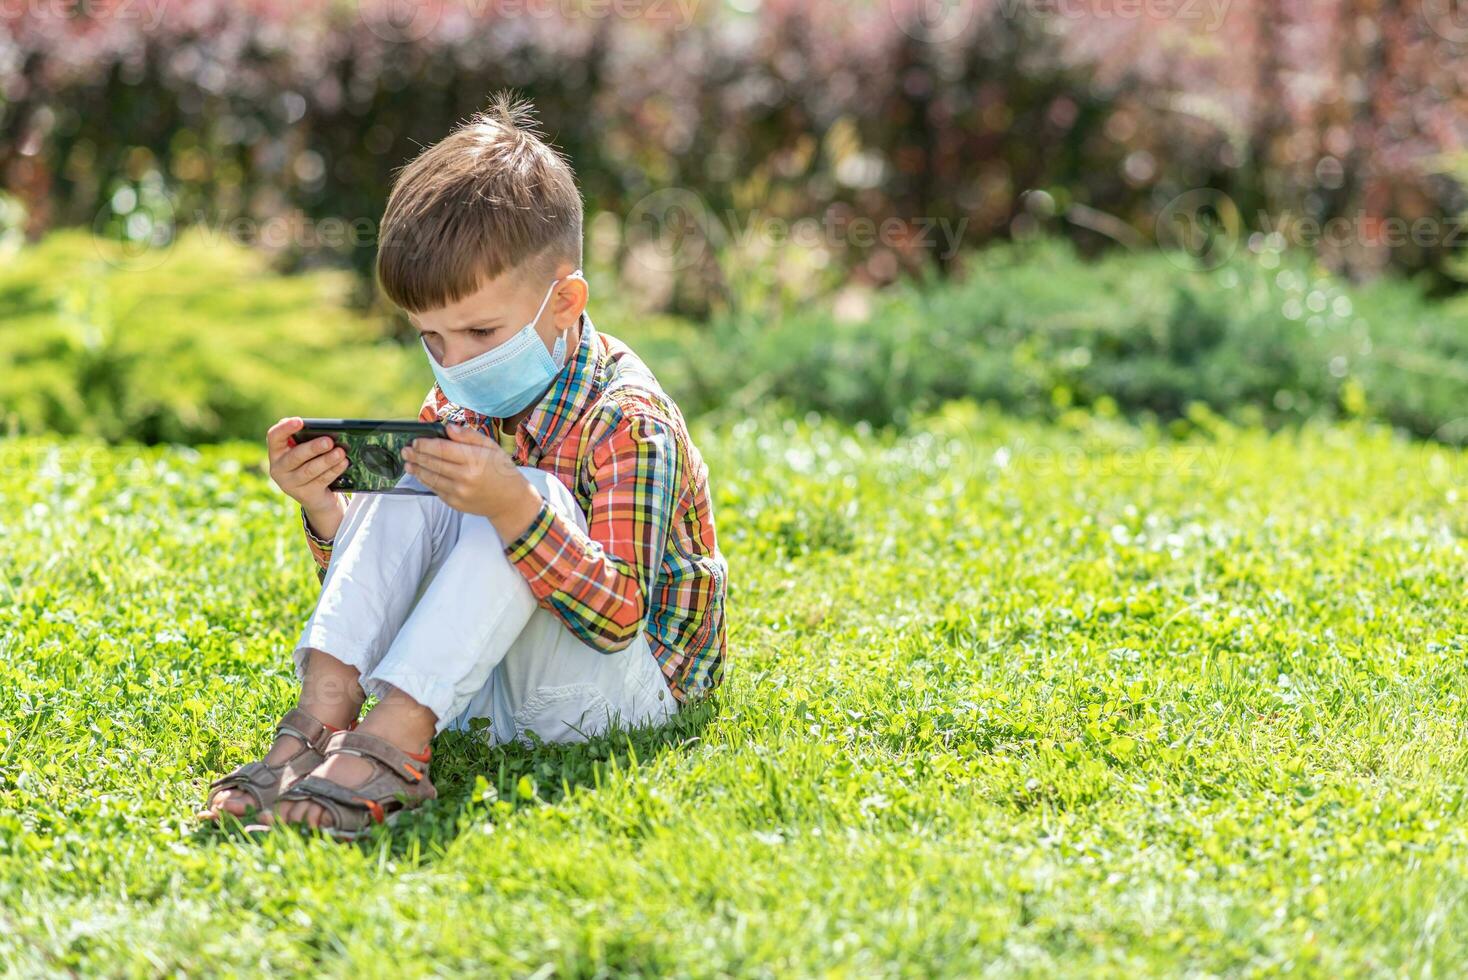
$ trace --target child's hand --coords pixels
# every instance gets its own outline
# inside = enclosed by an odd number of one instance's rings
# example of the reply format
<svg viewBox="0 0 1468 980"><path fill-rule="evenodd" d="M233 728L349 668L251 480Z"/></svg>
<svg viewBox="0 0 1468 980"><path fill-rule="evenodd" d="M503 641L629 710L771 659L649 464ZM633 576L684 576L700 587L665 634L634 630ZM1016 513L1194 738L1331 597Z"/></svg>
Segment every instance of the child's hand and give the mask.
<svg viewBox="0 0 1468 980"><path fill-rule="evenodd" d="M345 451L334 447L331 437L322 437L297 446L290 437L305 425L300 417L283 418L268 430L267 437L270 476L279 488L305 508L320 533L324 529L313 519L317 515L325 515L340 509L340 501L335 492L328 489L328 485L347 468L348 462Z"/></svg>
<svg viewBox="0 0 1468 980"><path fill-rule="evenodd" d="M448 424L449 439L424 438L416 440L402 451L407 470L451 507L464 513L487 516L505 542L513 540L529 526L539 512L543 502L539 492L521 475L509 454L494 440L471 427Z"/></svg>

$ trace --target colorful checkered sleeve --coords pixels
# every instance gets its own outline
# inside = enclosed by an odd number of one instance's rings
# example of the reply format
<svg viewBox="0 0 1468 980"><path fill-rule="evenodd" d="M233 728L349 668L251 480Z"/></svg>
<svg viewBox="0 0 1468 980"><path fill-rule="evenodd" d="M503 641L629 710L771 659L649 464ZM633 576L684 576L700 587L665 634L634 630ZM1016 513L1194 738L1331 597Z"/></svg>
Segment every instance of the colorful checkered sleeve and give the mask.
<svg viewBox="0 0 1468 980"><path fill-rule="evenodd" d="M318 580L324 582L325 574L330 562L334 540L320 537L311 527L304 506L300 508L302 524L307 540L308 547L317 566ZM347 500L350 495L342 495Z"/></svg>
<svg viewBox="0 0 1468 980"><path fill-rule="evenodd" d="M538 600L589 645L608 653L627 647L641 630L668 541L679 492L683 460L674 426L653 414L618 414L610 433L593 452L591 482L594 487L586 531L545 504L527 530L506 545L506 553L526 578Z"/></svg>
<svg viewBox="0 0 1468 980"><path fill-rule="evenodd" d="M318 565L324 568L329 564L334 540L317 535L312 528L304 506L300 508L303 528L305 532L310 550Z"/></svg>

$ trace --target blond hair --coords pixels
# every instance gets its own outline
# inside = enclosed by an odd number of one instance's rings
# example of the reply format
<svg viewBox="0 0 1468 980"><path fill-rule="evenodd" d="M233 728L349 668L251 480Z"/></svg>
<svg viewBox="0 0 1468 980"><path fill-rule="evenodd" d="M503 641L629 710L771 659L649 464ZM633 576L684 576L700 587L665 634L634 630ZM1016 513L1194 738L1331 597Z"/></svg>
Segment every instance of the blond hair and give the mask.
<svg viewBox="0 0 1468 980"><path fill-rule="evenodd" d="M418 312L439 308L474 292L487 280L531 262L546 269L564 260L581 265L583 207L571 166L545 138L528 103L504 91L492 97L489 106L413 159L395 179L383 218L377 260L377 278L388 298L407 311Z"/></svg>

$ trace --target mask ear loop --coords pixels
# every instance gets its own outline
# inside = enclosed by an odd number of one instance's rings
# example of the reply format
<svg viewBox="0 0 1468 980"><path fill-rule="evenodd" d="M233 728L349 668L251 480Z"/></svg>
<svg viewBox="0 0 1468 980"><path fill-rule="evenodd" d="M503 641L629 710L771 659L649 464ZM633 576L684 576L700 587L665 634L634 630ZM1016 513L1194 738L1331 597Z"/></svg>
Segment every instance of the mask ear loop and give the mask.
<svg viewBox="0 0 1468 980"><path fill-rule="evenodd" d="M555 346L558 353L553 353L553 360L558 370L564 367L567 359L567 352L566 347L570 326L568 325L558 338ZM588 282L580 269L564 277L565 282L576 278L583 282ZM561 280L557 280L552 286L552 292L555 287ZM548 294L546 302L548 302L550 294ZM536 319L541 315L538 313Z"/></svg>

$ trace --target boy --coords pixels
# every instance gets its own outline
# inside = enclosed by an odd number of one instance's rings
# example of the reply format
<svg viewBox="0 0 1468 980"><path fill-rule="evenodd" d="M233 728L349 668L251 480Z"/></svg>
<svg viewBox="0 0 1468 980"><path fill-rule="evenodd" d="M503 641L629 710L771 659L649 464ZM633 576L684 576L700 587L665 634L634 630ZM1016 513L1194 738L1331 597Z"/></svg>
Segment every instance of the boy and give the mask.
<svg viewBox="0 0 1468 980"><path fill-rule="evenodd" d="M528 106L498 95L489 108L414 159L394 183L383 221L376 273L384 291L413 321L437 381L419 416L449 422L450 440L418 439L404 454L408 475L436 496L353 495L347 500L327 488L348 463L328 439L293 445L301 418L282 419L267 434L272 479L301 506L303 527L322 580L322 594L293 654L302 686L299 704L280 721L270 754L212 783L205 819L257 809L265 822L301 823L353 837L436 795L428 775L432 736L485 717L491 743L536 733L545 741L573 741L603 731L619 718L629 726L659 722L721 682L726 642L723 610L727 567L716 543L707 472L679 411L641 361L622 343L595 330L587 313L588 285L581 275L582 203L569 164L540 137ZM358 714L369 692L380 700L359 723Z"/></svg>

